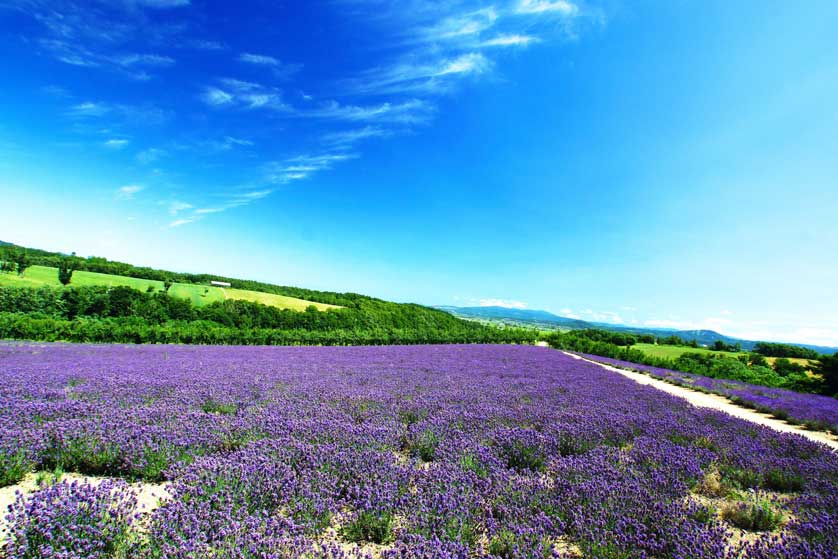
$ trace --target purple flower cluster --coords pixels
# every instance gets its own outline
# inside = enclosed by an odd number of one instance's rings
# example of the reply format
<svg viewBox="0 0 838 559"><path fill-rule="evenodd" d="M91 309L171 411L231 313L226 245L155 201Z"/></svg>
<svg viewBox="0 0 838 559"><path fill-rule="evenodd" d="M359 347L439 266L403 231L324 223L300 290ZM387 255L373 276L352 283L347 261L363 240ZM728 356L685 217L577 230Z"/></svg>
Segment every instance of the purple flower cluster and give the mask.
<svg viewBox="0 0 838 559"><path fill-rule="evenodd" d="M97 543L83 553L77 543L92 534L119 534L129 513L119 485L80 486L54 485L18 502L10 517L14 536L4 552L11 559L29 557L232 558L382 558L387 559L583 557L610 558L834 558L838 552L838 454L798 436L783 434L710 410L705 410L558 351L530 346L240 347L36 345L0 345L0 449L24 450L31 469L60 466L67 471L172 482L167 501L140 527L134 523L124 546L108 555ZM754 491L771 496L784 520L776 530L744 532L724 520L716 507L747 498ZM36 555L20 544L31 533L44 535Z"/></svg>
<svg viewBox="0 0 838 559"><path fill-rule="evenodd" d="M815 430L828 430L838 435L838 399L821 395L800 393L784 389L753 385L741 381L711 378L699 375L666 369L599 356L583 354L585 358L607 364L646 373L671 383L725 396L738 403L788 421L802 425Z"/></svg>
<svg viewBox="0 0 838 559"><path fill-rule="evenodd" d="M13 529L9 537L8 552L10 557L31 559L107 559L115 557L127 550L130 544L131 526L136 499L124 481L105 480L96 485L76 482L60 482L48 486L27 499L19 493L7 517Z"/></svg>

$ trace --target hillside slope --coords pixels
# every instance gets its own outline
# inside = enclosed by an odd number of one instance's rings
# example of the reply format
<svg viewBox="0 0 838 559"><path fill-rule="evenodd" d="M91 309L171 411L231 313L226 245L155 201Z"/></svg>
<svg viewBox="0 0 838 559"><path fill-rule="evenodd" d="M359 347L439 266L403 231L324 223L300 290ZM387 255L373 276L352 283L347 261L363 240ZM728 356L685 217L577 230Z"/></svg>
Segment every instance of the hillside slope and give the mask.
<svg viewBox="0 0 838 559"><path fill-rule="evenodd" d="M167 292L173 296L189 299L194 306L202 306L228 299L256 302L282 309L303 311L311 304L321 311L341 307L287 296L240 289L215 287L210 285L173 283ZM82 270L74 272L71 284L75 287L82 286L106 286L110 287L123 286L143 291L159 292L164 290L164 281L122 276ZM0 286L33 287L47 286L60 287L57 268L45 266L30 266L22 277L16 274L0 274Z"/></svg>

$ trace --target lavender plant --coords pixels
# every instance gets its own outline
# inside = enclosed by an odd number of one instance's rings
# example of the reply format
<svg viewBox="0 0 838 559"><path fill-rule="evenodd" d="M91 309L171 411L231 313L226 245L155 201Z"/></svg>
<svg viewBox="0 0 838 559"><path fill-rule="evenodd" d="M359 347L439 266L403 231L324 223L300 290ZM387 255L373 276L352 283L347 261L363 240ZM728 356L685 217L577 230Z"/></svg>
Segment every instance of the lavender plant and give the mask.
<svg viewBox="0 0 838 559"><path fill-rule="evenodd" d="M33 345L5 345L0 387L0 448L24 449L29 471L53 468L130 479L169 480L171 497L141 526L131 523L129 501L120 484L92 486L49 485L17 503L9 521L14 536L4 552L7 557L124 557L134 559L261 558L514 559L554 557L693 559L834 558L838 552L838 454L798 436L779 433L678 399L557 351L529 346L241 347ZM748 509L750 494L757 494L771 505L763 512Z"/></svg>

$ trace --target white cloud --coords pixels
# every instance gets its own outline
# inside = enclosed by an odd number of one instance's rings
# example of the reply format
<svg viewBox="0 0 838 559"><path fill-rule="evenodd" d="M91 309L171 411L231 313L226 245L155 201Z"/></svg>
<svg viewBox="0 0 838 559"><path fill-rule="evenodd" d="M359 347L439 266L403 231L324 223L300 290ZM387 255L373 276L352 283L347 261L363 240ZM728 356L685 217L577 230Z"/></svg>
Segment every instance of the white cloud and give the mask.
<svg viewBox="0 0 838 559"><path fill-rule="evenodd" d="M595 311L590 309L586 309L580 312L585 318L585 320L589 320L597 322L620 324L624 323L624 321L618 313L610 311Z"/></svg>
<svg viewBox="0 0 838 559"><path fill-rule="evenodd" d="M325 143L334 146L349 146L366 139L386 137L392 135L391 131L372 126L365 126L367 127L325 134L322 138Z"/></svg>
<svg viewBox="0 0 838 559"><path fill-rule="evenodd" d="M351 121L374 121L404 124L423 124L428 122L433 116L436 110L434 104L418 99L412 99L399 103L393 103L387 102L375 105L360 106L354 105L342 105L333 100L325 103L318 108L298 113L300 116L333 119Z"/></svg>
<svg viewBox="0 0 838 559"><path fill-rule="evenodd" d="M320 171L331 169L335 163L341 162L357 158L359 154L351 153L324 153L319 154L299 156L279 162L274 162L268 165L268 174L267 179L273 184L286 184L290 182L308 178L313 174Z"/></svg>
<svg viewBox="0 0 838 559"><path fill-rule="evenodd" d="M137 153L135 157L138 162L142 164L147 165L153 163L162 157L166 155L166 151L156 148L148 148Z"/></svg>
<svg viewBox="0 0 838 559"><path fill-rule="evenodd" d="M111 111L111 107L104 103L88 102L85 102L72 106L67 112L68 115L74 117L95 117L102 116Z"/></svg>
<svg viewBox="0 0 838 559"><path fill-rule="evenodd" d="M108 139L102 144L107 148L116 150L120 150L127 146L130 143L129 140L123 139Z"/></svg>
<svg viewBox="0 0 838 559"><path fill-rule="evenodd" d="M561 316L568 318L579 320L582 318L572 310L573 309L565 308L560 310L558 314Z"/></svg>
<svg viewBox="0 0 838 559"><path fill-rule="evenodd" d="M131 185L126 185L121 187L117 190L117 194L119 198L125 199L129 199L133 198L136 194L143 190L144 190L145 186L133 184Z"/></svg>
<svg viewBox="0 0 838 559"><path fill-rule="evenodd" d="M159 67L171 66L176 63L172 57L153 54L134 54L125 55L116 59L118 63L124 66L131 66L135 65Z"/></svg>
<svg viewBox="0 0 838 559"><path fill-rule="evenodd" d="M137 0L137 3L144 6L152 8L168 8L181 7L190 5L190 0Z"/></svg>
<svg viewBox="0 0 838 559"><path fill-rule="evenodd" d="M279 91L273 88L268 88L256 83L227 78L220 80L226 87L226 90L214 86L206 87L201 97L207 105L214 107L231 106L248 109L255 109L266 108L286 112L292 109L283 102Z"/></svg>
<svg viewBox="0 0 838 559"><path fill-rule="evenodd" d="M271 66L277 66L281 63L279 60L271 56L249 53L242 53L239 57L240 61L251 64Z"/></svg>
<svg viewBox="0 0 838 559"><path fill-rule="evenodd" d="M522 14L532 14L555 13L565 16L571 16L576 15L579 11L578 7L574 4L565 0L520 0L515 12Z"/></svg>
<svg viewBox="0 0 838 559"><path fill-rule="evenodd" d="M187 224L192 223L201 218L194 216L189 218L183 218L175 220L169 223L168 228L176 228Z"/></svg>
<svg viewBox="0 0 838 559"><path fill-rule="evenodd" d="M478 75L488 72L493 63L480 52L471 52L419 63L411 61L405 61L389 67L370 69L357 78L348 82L350 89L359 94L378 94L419 93L431 94L444 92L451 88L451 80L472 75Z"/></svg>
<svg viewBox="0 0 838 559"><path fill-rule="evenodd" d="M540 38L528 35L510 34L512 35L500 35L487 40L480 43L479 46L484 47L501 47L522 46L526 46L532 43L539 42Z"/></svg>
<svg viewBox="0 0 838 559"><path fill-rule="evenodd" d="M175 216L179 213L185 210L192 209L193 205L188 203L179 201L173 201L169 204L168 209L170 216Z"/></svg>
<svg viewBox="0 0 838 559"><path fill-rule="evenodd" d="M488 298L484 299L479 299L479 306L485 307L490 306L494 306L508 308L525 309L529 306L525 303L520 301L494 298Z"/></svg>
<svg viewBox="0 0 838 559"><path fill-rule="evenodd" d="M220 106L229 104L233 102L234 96L218 88L210 87L205 90L202 96L202 100L207 104L213 106Z"/></svg>

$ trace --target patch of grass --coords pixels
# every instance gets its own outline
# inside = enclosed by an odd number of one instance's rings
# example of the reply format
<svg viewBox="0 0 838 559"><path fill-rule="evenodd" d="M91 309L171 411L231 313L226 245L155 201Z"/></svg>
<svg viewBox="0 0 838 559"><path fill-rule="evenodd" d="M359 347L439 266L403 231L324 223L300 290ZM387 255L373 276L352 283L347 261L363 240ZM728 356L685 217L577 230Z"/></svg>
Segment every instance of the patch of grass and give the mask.
<svg viewBox="0 0 838 559"><path fill-rule="evenodd" d="M492 555L504 559L510 559L515 556L515 552L517 547L516 537L514 533L508 530L502 530L496 534L491 538L487 547L487 551Z"/></svg>
<svg viewBox="0 0 838 559"><path fill-rule="evenodd" d="M764 473L763 480L763 484L766 489L787 493L794 492L798 492L802 490L804 486L804 479L801 475L778 469L772 469Z"/></svg>
<svg viewBox="0 0 838 559"><path fill-rule="evenodd" d="M738 489L745 489L756 488L760 486L762 481L762 476L757 471L729 466L721 466L720 471L722 479Z"/></svg>
<svg viewBox="0 0 838 559"><path fill-rule="evenodd" d="M41 487L60 482L64 475L64 471L60 466L56 466L52 471L41 471L36 474L36 486Z"/></svg>
<svg viewBox="0 0 838 559"><path fill-rule="evenodd" d="M460 457L459 462L460 465L464 470L472 472L480 478L485 478L488 474L488 470L476 456L469 453Z"/></svg>
<svg viewBox="0 0 838 559"><path fill-rule="evenodd" d="M122 448L117 444L103 442L93 437L84 436L60 441L56 439L52 439L43 455L42 464L45 468L54 470L58 468L64 471L74 472L91 475L118 475L124 471L125 463L125 458Z"/></svg>
<svg viewBox="0 0 838 559"><path fill-rule="evenodd" d="M738 528L750 531L772 531L778 528L784 521L784 515L778 510L766 498L755 497L753 501L729 503L723 507L721 512L722 518Z"/></svg>
<svg viewBox="0 0 838 559"><path fill-rule="evenodd" d="M501 445L501 455L508 467L520 471L525 471L527 470L539 472L545 470L546 458L539 448L524 443L520 441L514 441Z"/></svg>
<svg viewBox="0 0 838 559"><path fill-rule="evenodd" d="M211 398L201 403L200 408L206 413L211 413L225 415L234 415L238 410L238 405L231 403L222 403Z"/></svg>
<svg viewBox="0 0 838 559"><path fill-rule="evenodd" d="M467 519L449 518L446 522L444 530L446 539L454 541L459 541L468 545L474 545L480 537L480 529L476 522Z"/></svg>
<svg viewBox="0 0 838 559"><path fill-rule="evenodd" d="M429 429L425 429L419 436L416 442L412 445L411 454L420 458L422 461L429 462L433 461L436 457L436 453L440 442L438 435L433 431Z"/></svg>
<svg viewBox="0 0 838 559"><path fill-rule="evenodd" d="M376 511L361 511L354 519L341 529L341 535L347 541L357 543L367 543L386 544L391 542L393 538L393 515L388 512Z"/></svg>
<svg viewBox="0 0 838 559"><path fill-rule="evenodd" d="M428 414L427 410L421 409L413 410L415 409L401 410L398 415L400 420L405 426L409 427L417 423L422 419L424 419Z"/></svg>
<svg viewBox="0 0 838 559"><path fill-rule="evenodd" d="M9 485L13 485L21 481L32 468L32 464L27 454L23 449L16 452L0 452L0 487L4 487Z"/></svg>

